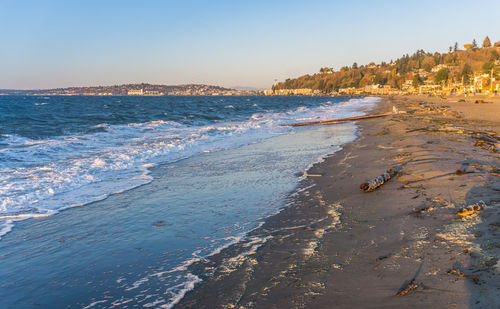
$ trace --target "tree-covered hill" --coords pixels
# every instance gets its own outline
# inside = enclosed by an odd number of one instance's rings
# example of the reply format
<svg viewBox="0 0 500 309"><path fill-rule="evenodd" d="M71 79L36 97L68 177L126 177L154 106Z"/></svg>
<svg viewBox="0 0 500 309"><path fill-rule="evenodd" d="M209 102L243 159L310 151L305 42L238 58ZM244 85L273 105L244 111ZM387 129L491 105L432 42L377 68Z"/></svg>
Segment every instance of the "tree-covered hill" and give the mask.
<svg viewBox="0 0 500 309"><path fill-rule="evenodd" d="M500 41L493 46L487 36L480 48L474 40L472 44L465 44L466 50L460 50L457 43L450 47L448 53L430 53L420 49L411 55L407 54L393 61L378 64L372 63L359 66L356 62L351 66L345 66L337 71L327 67L321 68L318 74L309 74L292 79L288 79L273 86L273 90L284 89L297 89L306 88L328 93L344 88L360 88L370 85L387 85L400 90L406 81L411 80L414 87L430 82L438 84L444 82L462 82L466 85L472 83L474 75L483 74L491 74L492 70L497 81L500 77Z"/></svg>

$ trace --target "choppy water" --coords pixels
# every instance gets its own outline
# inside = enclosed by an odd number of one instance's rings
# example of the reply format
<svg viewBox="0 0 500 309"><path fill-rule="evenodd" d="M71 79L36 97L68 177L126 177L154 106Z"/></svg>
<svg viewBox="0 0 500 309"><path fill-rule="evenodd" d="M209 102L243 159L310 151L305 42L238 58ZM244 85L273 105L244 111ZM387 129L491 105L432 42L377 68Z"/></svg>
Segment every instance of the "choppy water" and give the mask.
<svg viewBox="0 0 500 309"><path fill-rule="evenodd" d="M21 97L0 97L0 228L2 237L0 246L0 296L6 305L13 307L30 307L33 302L49 307L60 303L75 307L87 306L106 307L129 305L169 307L199 279L185 269L188 264L238 240L265 218L285 205L287 194L294 189L307 166L355 138L355 126L349 123L332 126L298 128L278 127L283 123L355 116L374 104L375 98L356 99L312 97ZM60 210L85 205L65 212Z"/></svg>

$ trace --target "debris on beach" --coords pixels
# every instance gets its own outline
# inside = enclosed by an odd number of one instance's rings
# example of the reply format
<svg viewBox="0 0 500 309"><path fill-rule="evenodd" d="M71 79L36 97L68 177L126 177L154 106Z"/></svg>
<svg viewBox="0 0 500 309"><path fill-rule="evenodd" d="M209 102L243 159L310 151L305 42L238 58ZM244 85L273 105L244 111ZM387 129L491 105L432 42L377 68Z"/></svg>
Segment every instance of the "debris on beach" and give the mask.
<svg viewBox="0 0 500 309"><path fill-rule="evenodd" d="M497 147L498 143L493 142L488 140L480 139L475 142L474 146L490 151L495 152L495 153L498 152Z"/></svg>
<svg viewBox="0 0 500 309"><path fill-rule="evenodd" d="M394 169L389 169L383 174L371 180L360 185L360 189L365 192L372 192L395 176L398 172Z"/></svg>
<svg viewBox="0 0 500 309"><path fill-rule="evenodd" d="M377 257L376 261L381 261L385 259L389 258L393 255L390 253L389 254Z"/></svg>
<svg viewBox="0 0 500 309"><path fill-rule="evenodd" d="M486 164L482 164L470 163L467 162L463 163L458 163L456 164L461 164L470 166L479 167L484 167L496 169L500 169L500 167L495 165Z"/></svg>
<svg viewBox="0 0 500 309"><path fill-rule="evenodd" d="M449 275L455 275L459 277L468 278L472 279L474 283L479 284L480 282L479 278L480 274L475 275L462 273L460 270L453 268L447 271L448 276Z"/></svg>
<svg viewBox="0 0 500 309"><path fill-rule="evenodd" d="M403 296L415 290L420 286L416 283L415 278L413 278L409 283L396 294L396 296Z"/></svg>
<svg viewBox="0 0 500 309"><path fill-rule="evenodd" d="M434 207L430 206L425 206L427 207L422 207L416 208L412 210L412 214L421 214L432 211L433 209L434 211Z"/></svg>
<svg viewBox="0 0 500 309"><path fill-rule="evenodd" d="M405 153L401 153L396 155L392 155L391 158L391 159L398 160L402 160L407 158L413 155L411 154L413 153L407 152L403 152Z"/></svg>
<svg viewBox="0 0 500 309"><path fill-rule="evenodd" d="M459 216L463 217L467 217L480 211L484 208L485 204L482 201L462 208L456 214Z"/></svg>

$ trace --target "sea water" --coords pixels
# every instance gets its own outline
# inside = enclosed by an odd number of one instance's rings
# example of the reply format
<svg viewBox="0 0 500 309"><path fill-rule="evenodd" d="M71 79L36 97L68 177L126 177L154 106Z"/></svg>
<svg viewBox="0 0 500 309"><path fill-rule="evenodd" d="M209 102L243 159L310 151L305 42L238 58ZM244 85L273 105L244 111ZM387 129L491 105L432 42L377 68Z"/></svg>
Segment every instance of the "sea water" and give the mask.
<svg viewBox="0 0 500 309"><path fill-rule="evenodd" d="M187 270L190 264L211 255L243 238L267 217L286 205L289 193L297 187L307 167L356 138L356 126L352 123L315 127L283 127L278 125L300 121L312 121L361 115L376 102L375 98L273 97L66 97L0 96L0 238L0 299L6 308L55 307L171 307L201 279Z"/></svg>

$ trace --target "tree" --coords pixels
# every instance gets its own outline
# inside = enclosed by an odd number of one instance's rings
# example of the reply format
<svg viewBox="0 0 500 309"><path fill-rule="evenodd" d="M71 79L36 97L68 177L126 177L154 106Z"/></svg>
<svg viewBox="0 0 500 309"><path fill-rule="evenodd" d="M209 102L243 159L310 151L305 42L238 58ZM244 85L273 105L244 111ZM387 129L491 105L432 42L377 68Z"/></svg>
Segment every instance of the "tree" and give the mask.
<svg viewBox="0 0 500 309"><path fill-rule="evenodd" d="M373 80L373 84L385 85L387 82L387 78L377 74Z"/></svg>
<svg viewBox="0 0 500 309"><path fill-rule="evenodd" d="M489 73L490 73L492 68L494 68L494 62L492 61L487 61L489 62L485 62L482 67L484 73L488 74Z"/></svg>
<svg viewBox="0 0 500 309"><path fill-rule="evenodd" d="M454 49L455 53L458 49L458 42L455 42Z"/></svg>
<svg viewBox="0 0 500 309"><path fill-rule="evenodd" d="M475 39L473 39L472 46L472 50L477 50L478 48L478 47L477 43Z"/></svg>
<svg viewBox="0 0 500 309"><path fill-rule="evenodd" d="M359 83L359 87L363 87L372 84L372 82L374 78L374 76L369 74L365 74L367 75L363 76Z"/></svg>
<svg viewBox="0 0 500 309"><path fill-rule="evenodd" d="M462 70L460 74L460 78L464 78L463 79L466 84L468 84L470 80L473 75L473 72L471 66L467 63L463 66Z"/></svg>
<svg viewBox="0 0 500 309"><path fill-rule="evenodd" d="M446 68L441 68L437 73L435 77L435 80L436 84L439 84L444 81L447 81L448 77L448 69Z"/></svg>
<svg viewBox="0 0 500 309"><path fill-rule="evenodd" d="M483 44L483 48L491 47L491 42L488 36L484 39Z"/></svg>
<svg viewBox="0 0 500 309"><path fill-rule="evenodd" d="M419 86L423 84L423 80L420 76L419 74L415 74L412 81L412 84L415 89L418 89Z"/></svg>
<svg viewBox="0 0 500 309"><path fill-rule="evenodd" d="M435 65L436 64L434 58L435 57L429 56L422 61L422 67L425 71L430 72Z"/></svg>

